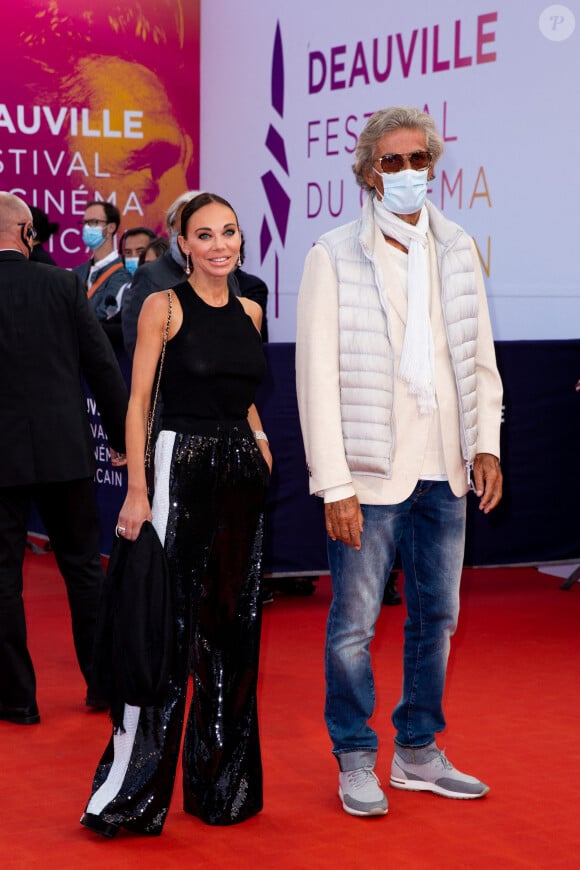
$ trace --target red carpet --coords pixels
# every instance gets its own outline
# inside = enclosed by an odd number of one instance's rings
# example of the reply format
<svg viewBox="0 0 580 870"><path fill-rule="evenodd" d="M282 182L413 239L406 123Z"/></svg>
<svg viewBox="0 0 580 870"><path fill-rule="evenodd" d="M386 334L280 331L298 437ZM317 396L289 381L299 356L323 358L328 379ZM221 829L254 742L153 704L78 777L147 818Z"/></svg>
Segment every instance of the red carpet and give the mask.
<svg viewBox="0 0 580 870"><path fill-rule="evenodd" d="M403 607L384 607L374 647L378 700L375 724L382 740L378 768L391 806L387 817L358 820L343 813L336 793L337 771L323 722L323 636L330 591L329 578L321 578L312 597L282 595L265 607L260 705L265 778L265 809L257 818L233 828L210 828L181 812L180 780L162 837L149 840L121 833L113 842L100 839L77 824L89 794L91 776L109 733L108 717L85 711L83 683L74 658L64 586L51 555L28 555L24 566L30 646L37 670L41 725L26 727L0 723L1 816L0 868L241 868L392 868L577 868L580 864L579 630L580 585L567 592L559 590L559 579L525 568L465 570L461 623L452 648L446 702L448 730L438 739L454 763L491 784L491 793L481 801L458 801L397 791L387 786L392 744L391 710L399 695Z"/></svg>

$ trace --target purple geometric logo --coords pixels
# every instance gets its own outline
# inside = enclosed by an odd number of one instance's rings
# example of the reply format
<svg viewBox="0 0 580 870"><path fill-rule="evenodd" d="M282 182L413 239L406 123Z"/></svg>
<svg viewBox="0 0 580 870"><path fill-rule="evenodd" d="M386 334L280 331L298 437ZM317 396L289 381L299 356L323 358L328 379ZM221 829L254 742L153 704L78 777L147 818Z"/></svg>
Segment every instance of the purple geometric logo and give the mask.
<svg viewBox="0 0 580 870"><path fill-rule="evenodd" d="M263 263L274 241L273 233L275 230L280 246L284 247L286 239L291 201L276 172L269 170L260 176L273 221L272 228L267 216L263 214L260 236L260 262ZM278 21L275 34L272 57L271 76L271 106L282 120L284 117L284 62L282 41L279 22ZM284 139L274 124L270 122L265 141L266 147L282 171L289 177L289 170ZM278 317L279 285L279 256L276 246L274 250L275 282L275 317Z"/></svg>

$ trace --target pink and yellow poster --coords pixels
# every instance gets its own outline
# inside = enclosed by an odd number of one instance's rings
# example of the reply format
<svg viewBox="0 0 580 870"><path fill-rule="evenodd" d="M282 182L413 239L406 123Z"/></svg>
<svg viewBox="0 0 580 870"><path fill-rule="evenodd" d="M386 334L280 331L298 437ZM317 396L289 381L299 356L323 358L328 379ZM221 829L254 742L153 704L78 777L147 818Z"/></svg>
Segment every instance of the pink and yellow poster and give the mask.
<svg viewBox="0 0 580 870"><path fill-rule="evenodd" d="M46 212L61 228L48 246L59 266L72 267L87 258L79 225L86 203L97 198L115 203L122 213L121 231L140 224L162 232L166 207L181 193L199 185L199 128L200 0L25 0L6 9L3 19L3 85L0 100L0 189L9 190Z"/></svg>

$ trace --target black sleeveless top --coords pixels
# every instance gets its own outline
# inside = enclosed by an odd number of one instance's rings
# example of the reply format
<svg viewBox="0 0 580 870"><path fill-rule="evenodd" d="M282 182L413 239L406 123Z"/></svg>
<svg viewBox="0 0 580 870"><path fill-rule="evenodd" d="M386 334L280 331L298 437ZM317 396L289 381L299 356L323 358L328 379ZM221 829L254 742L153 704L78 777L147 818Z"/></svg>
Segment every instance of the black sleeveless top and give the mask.
<svg viewBox="0 0 580 870"><path fill-rule="evenodd" d="M203 430L202 422L211 421L232 422L246 420L249 406L253 403L256 389L266 375L266 362L260 335L238 299L230 292L227 304L222 307L211 307L199 297L188 282L184 282L173 289L183 310L183 323L176 335L167 344L160 388L163 404L162 428L188 433Z"/></svg>

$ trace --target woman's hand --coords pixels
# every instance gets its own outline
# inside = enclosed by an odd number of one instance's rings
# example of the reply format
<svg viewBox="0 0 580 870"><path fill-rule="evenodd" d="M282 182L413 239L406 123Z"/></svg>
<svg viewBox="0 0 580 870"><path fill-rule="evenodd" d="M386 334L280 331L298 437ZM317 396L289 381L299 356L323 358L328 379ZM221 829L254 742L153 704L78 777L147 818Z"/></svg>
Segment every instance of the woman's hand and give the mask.
<svg viewBox="0 0 580 870"><path fill-rule="evenodd" d="M117 535L131 541L135 541L139 534L142 525L145 520L152 521L152 515L149 500L146 493L128 493L126 498L121 508L116 528Z"/></svg>
<svg viewBox="0 0 580 870"><path fill-rule="evenodd" d="M126 465L127 463L126 455L122 453L118 452L111 447L109 447L109 451L111 459L112 466L117 467L121 467Z"/></svg>
<svg viewBox="0 0 580 870"><path fill-rule="evenodd" d="M248 423L256 438L256 442L266 462L271 473L273 464L273 460L268 441L262 429L262 424L257 410L254 403L248 408Z"/></svg>
<svg viewBox="0 0 580 870"><path fill-rule="evenodd" d="M272 472L273 462L273 458L270 450L268 441L262 439L257 442L258 446L268 466L270 473Z"/></svg>

